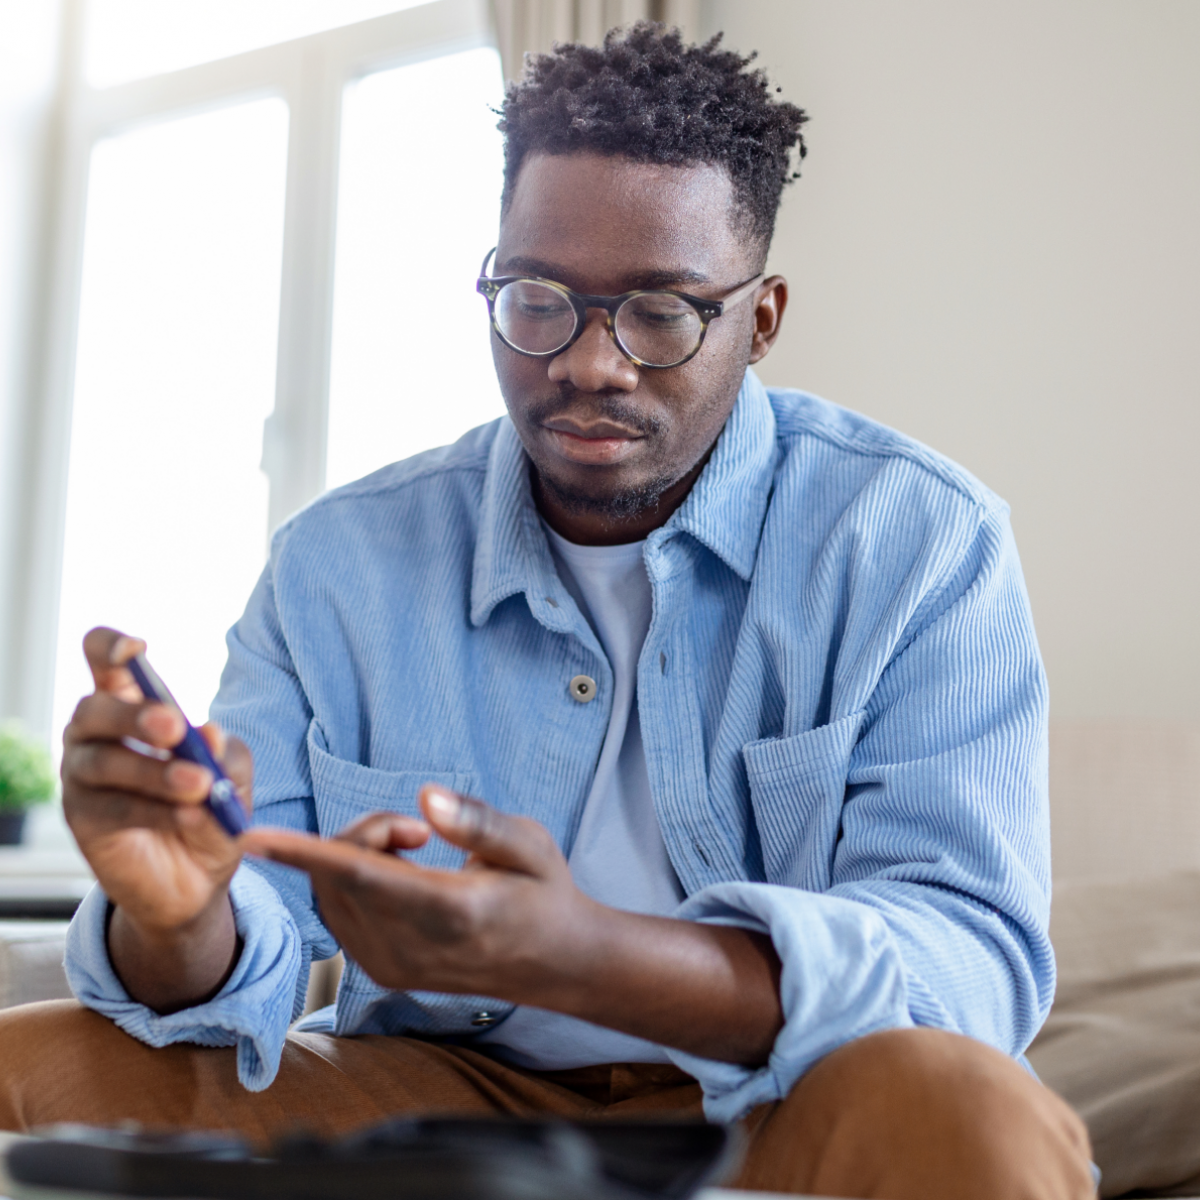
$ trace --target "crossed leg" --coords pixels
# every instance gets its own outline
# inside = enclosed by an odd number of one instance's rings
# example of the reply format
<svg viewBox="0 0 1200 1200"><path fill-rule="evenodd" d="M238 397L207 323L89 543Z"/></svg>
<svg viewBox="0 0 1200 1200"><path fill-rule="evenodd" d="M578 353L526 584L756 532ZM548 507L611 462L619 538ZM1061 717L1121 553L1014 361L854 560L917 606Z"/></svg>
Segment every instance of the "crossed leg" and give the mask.
<svg viewBox="0 0 1200 1200"><path fill-rule="evenodd" d="M258 1142L300 1128L329 1136L400 1113L551 1115L579 1119L665 1114L700 1118L701 1092L694 1080L670 1066L629 1064L562 1072L529 1072L510 1067L470 1049L399 1037L336 1038L317 1034L290 1035L276 1081L262 1093L248 1093L237 1083L234 1051L181 1045L155 1050L129 1037L104 1018L70 1002L49 1002L0 1012L0 1128L21 1131L64 1120L100 1124L132 1119L151 1127L235 1130ZM897 1030L865 1037L830 1054L805 1075L783 1101L756 1109L744 1122L747 1154L731 1185L767 1191L898 1200L1082 1200L1093 1195L1086 1131L1069 1108L1007 1057L971 1039L932 1030Z"/></svg>

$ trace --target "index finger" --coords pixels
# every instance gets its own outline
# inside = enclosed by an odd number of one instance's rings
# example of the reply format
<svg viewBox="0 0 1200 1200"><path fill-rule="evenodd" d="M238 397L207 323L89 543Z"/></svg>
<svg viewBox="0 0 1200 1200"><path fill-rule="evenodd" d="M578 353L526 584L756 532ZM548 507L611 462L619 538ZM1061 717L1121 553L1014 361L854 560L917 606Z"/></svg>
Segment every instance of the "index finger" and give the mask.
<svg viewBox="0 0 1200 1200"><path fill-rule="evenodd" d="M256 827L247 831L243 836L246 851L305 871L339 869L352 869L371 853L348 841L321 838L315 835L276 828Z"/></svg>
<svg viewBox="0 0 1200 1200"><path fill-rule="evenodd" d="M96 627L89 631L83 639L83 648L97 691L109 692L134 703L143 698L141 692L125 664L136 655L145 651L146 643L142 640L106 627Z"/></svg>
<svg viewBox="0 0 1200 1200"><path fill-rule="evenodd" d="M382 877L396 872L426 874L423 870L395 856L363 848L343 839L325 839L311 835L275 828L255 827L243 835L243 846L246 852L294 867L312 875L326 875L345 885L359 885L382 882Z"/></svg>

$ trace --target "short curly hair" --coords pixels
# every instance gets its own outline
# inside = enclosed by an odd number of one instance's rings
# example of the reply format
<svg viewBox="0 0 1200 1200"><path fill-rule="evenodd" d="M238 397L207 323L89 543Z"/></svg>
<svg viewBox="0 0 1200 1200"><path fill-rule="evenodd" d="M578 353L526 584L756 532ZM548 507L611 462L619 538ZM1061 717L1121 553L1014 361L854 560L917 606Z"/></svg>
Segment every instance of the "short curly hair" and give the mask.
<svg viewBox="0 0 1200 1200"><path fill-rule="evenodd" d="M710 164L724 169L732 181L735 215L740 231L759 243L764 256L770 242L783 187L797 177L806 149L801 128L808 118L799 106L774 98L765 71L748 69L755 58L720 48L721 33L702 45L686 45L679 31L656 22L640 21L627 28L610 30L600 48L576 43L557 44L553 53L527 57L524 76L507 89L498 127L505 136L505 169L502 211L508 207L522 163L531 152L558 155L583 152L626 157L639 162L684 166Z"/></svg>

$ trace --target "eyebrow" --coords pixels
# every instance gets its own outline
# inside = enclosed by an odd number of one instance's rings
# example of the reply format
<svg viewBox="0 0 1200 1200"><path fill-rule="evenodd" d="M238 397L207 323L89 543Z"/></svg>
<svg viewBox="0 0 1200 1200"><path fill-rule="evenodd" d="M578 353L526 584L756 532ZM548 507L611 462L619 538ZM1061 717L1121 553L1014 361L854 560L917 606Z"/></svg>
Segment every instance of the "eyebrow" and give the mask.
<svg viewBox="0 0 1200 1200"><path fill-rule="evenodd" d="M677 269L645 270L626 277L626 286L622 291L649 290L682 285L706 284L711 278L702 272L677 267ZM497 267L497 274L513 274L532 275L558 282L570 287L570 272L558 265L534 258L522 256L513 256L504 261L502 273Z"/></svg>

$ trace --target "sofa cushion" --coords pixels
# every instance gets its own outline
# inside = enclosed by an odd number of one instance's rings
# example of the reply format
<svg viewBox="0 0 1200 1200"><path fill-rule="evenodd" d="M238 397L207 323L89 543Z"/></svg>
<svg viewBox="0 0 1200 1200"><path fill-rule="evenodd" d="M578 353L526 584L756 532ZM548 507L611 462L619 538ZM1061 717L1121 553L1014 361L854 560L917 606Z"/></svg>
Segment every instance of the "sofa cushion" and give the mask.
<svg viewBox="0 0 1200 1200"><path fill-rule="evenodd" d="M39 920L0 920L0 1008L37 1001L72 997L63 966L67 921Z"/></svg>
<svg viewBox="0 0 1200 1200"><path fill-rule="evenodd" d="M1050 931L1058 959L1059 983L1053 1011L1028 1055L1042 1079L1071 1103L1087 1123L1103 1175L1102 1196L1116 1196L1137 1188L1165 1195L1200 1194L1200 872L1189 869L1151 879L1064 883L1056 886Z"/></svg>

